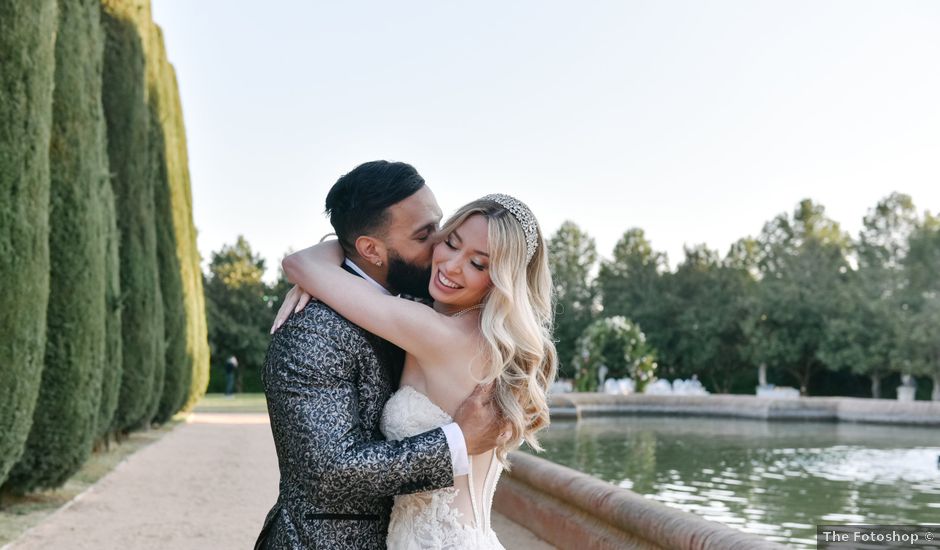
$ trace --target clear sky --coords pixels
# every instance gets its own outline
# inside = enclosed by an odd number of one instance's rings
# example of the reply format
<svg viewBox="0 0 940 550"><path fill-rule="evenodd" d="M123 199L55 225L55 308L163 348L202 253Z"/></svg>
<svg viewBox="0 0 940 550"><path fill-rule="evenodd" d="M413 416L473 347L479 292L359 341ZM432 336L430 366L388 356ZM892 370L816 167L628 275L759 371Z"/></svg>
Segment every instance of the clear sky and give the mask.
<svg viewBox="0 0 940 550"><path fill-rule="evenodd" d="M758 234L764 222L809 196L825 205L830 215L855 234L867 209L895 189L910 194L920 209L940 210L940 2L931 0L631 1L340 1L153 0L155 20L163 27L170 58L178 72L188 136L198 243L204 259L241 234L268 260L269 278L286 250L306 247L331 229L322 212L326 192L338 177L362 162L379 158L412 162L427 180L446 214L487 192L510 193L529 203L548 235L569 218L595 237L601 255L607 257L626 228L642 227L655 248L668 253L673 268L682 258L682 244L705 243L724 252L739 237Z"/></svg>

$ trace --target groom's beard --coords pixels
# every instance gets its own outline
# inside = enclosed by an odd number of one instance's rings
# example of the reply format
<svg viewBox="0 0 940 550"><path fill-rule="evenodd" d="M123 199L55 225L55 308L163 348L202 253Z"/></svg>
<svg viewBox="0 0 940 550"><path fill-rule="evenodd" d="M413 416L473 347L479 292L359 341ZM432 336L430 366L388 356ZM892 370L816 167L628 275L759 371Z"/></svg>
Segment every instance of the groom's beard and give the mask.
<svg viewBox="0 0 940 550"><path fill-rule="evenodd" d="M390 287L400 293L423 299L431 299L429 288L431 273L431 266L421 267L404 261L394 250L389 250L389 264L387 280Z"/></svg>

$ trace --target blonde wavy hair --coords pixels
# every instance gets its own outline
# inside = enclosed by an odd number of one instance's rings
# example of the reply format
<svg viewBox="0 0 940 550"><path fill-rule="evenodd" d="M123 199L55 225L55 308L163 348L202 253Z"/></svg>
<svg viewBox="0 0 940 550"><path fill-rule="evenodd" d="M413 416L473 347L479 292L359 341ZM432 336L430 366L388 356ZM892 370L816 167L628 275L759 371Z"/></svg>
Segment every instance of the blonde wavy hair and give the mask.
<svg viewBox="0 0 940 550"><path fill-rule="evenodd" d="M489 367L481 383L495 382L494 399L511 432L510 440L496 448L497 458L508 467L507 453L520 446L523 440L534 450L542 451L535 433L549 426L548 388L555 378L557 370L557 358L555 346L551 336L554 317L553 288L546 247L540 228L536 227L538 242L533 258L527 262L526 237L522 226L509 210L494 201L481 199L463 206L445 223L438 235L441 241L473 215L483 215L488 221L489 269L492 287L485 298L481 318L481 328L486 344L484 348Z"/></svg>

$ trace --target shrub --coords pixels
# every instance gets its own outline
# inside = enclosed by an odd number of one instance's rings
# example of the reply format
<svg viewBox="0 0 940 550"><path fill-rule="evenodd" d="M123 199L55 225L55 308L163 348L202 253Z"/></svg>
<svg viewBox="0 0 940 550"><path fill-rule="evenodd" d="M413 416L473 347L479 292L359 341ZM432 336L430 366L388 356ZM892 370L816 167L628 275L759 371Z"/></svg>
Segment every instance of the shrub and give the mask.
<svg viewBox="0 0 940 550"><path fill-rule="evenodd" d="M177 216L176 209L185 206L174 200L173 188L178 186L178 171L169 164L175 161L174 133L169 127L173 122L170 112L172 101L170 95L176 93L175 81L169 81L169 67L161 30L152 24L147 51L148 102L151 120L150 138L152 170L156 177L154 183L154 203L156 211L157 252L164 309L165 371L162 390L156 409L155 422L165 422L180 408L187 393L192 360L187 353L187 322L183 291L182 273L177 235L191 222L191 217Z"/></svg>
<svg viewBox="0 0 940 550"><path fill-rule="evenodd" d="M122 314L122 377L114 427L122 430L134 428L149 422L161 389L164 363L162 301L159 285L153 200L153 177L149 146L150 120L145 91L145 62L141 18L149 19L149 4L142 0L102 0L102 24L106 35L103 75L103 99L108 131L108 152L120 237L120 284L124 296Z"/></svg>
<svg viewBox="0 0 940 550"><path fill-rule="evenodd" d="M98 193L103 215L102 225L105 260L106 301L106 359L101 382L102 386L96 432L99 438L106 438L114 428L115 413L118 405L123 370L122 363L122 296L120 280L120 256L119 252L120 238L117 226L117 214L115 208L115 199L110 180L103 180L99 186Z"/></svg>
<svg viewBox="0 0 940 550"><path fill-rule="evenodd" d="M601 366L607 367L607 377L618 378L628 376L633 379L636 393L641 393L649 382L653 381L656 366L654 350L646 344L646 338L639 326L622 316L615 316L597 320L587 327L578 342L578 353L574 360L576 372L576 386L579 391L595 391L599 383L599 373Z"/></svg>
<svg viewBox="0 0 940 550"><path fill-rule="evenodd" d="M55 84L53 100L53 119L49 152L51 182L49 216L50 285L44 370L32 426L23 455L10 473L7 485L18 491L60 486L81 466L90 454L95 437L105 355L106 295L104 213L97 193L102 181L107 179L108 167L100 89L101 84L102 40L98 0L59 0L58 27L55 48Z"/></svg>
<svg viewBox="0 0 940 550"><path fill-rule="evenodd" d="M0 0L0 57L0 226L0 278L3 290L0 294L0 332L3 336L3 344L0 348L0 481L5 479L11 467L20 457L30 430L41 377L45 347L46 315L49 287L48 217L49 195L49 165L48 150L52 110L56 0L37 0L33 2L18 0Z"/></svg>

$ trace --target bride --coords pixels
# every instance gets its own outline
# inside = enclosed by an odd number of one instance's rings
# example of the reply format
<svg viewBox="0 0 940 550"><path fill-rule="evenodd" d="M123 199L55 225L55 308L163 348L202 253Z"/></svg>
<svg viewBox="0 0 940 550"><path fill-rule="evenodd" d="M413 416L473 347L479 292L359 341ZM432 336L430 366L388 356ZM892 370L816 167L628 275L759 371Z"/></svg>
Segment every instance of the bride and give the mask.
<svg viewBox="0 0 940 550"><path fill-rule="evenodd" d="M553 318L552 287L544 241L534 216L525 204L509 196L496 193L461 207L440 230L434 250L429 288L434 308L382 294L376 287L342 269L343 253L336 241L323 243L286 257L282 264L287 278L359 326L403 348L407 353L399 390L386 402L380 427L388 440L398 440L450 423L457 408L478 384L494 382L494 398L511 432L509 439L492 451L470 457L470 474L456 478L454 487L421 493L396 496L388 530L387 547L394 549L503 549L490 525L490 512L495 485L509 453L524 440L532 449L541 450L535 434L549 424L547 389L555 377L557 362L550 331Z"/></svg>

